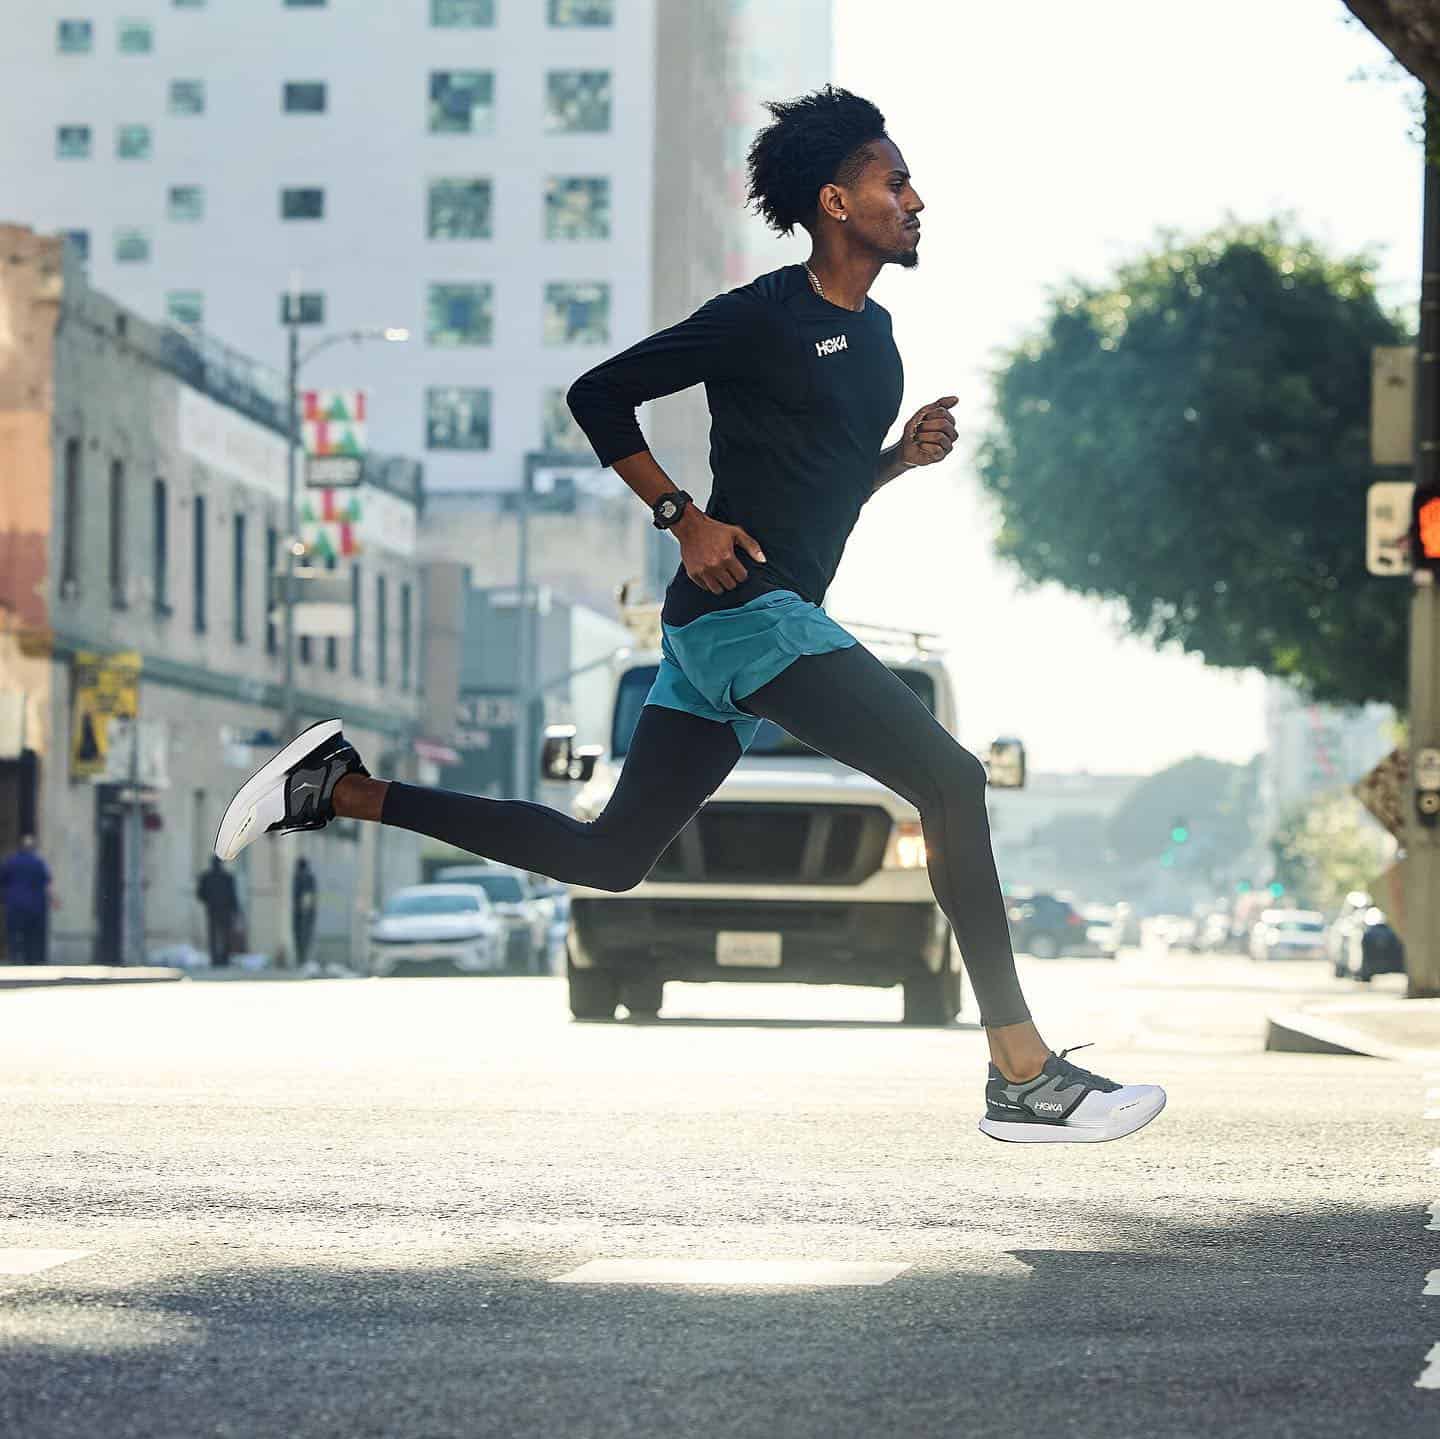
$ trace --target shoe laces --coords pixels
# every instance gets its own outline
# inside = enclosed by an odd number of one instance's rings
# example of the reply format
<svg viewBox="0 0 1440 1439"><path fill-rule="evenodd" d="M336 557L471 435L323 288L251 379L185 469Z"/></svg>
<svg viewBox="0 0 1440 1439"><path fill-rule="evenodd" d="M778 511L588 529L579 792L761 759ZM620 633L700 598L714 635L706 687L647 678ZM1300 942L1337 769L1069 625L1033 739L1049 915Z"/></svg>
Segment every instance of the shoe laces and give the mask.
<svg viewBox="0 0 1440 1439"><path fill-rule="evenodd" d="M1068 1054L1084 1047L1092 1047L1093 1041L1063 1049L1056 1057L1057 1065L1066 1078L1079 1081L1104 1092L1112 1092L1122 1087L1119 1083L1089 1071L1066 1059Z"/></svg>

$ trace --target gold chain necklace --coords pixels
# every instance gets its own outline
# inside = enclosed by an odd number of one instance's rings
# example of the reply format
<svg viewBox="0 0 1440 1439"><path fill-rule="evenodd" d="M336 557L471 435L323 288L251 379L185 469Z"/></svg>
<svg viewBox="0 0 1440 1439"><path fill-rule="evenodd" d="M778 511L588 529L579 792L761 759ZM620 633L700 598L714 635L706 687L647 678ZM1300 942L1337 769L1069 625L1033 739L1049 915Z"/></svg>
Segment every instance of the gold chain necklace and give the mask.
<svg viewBox="0 0 1440 1439"><path fill-rule="evenodd" d="M802 262L813 287L818 295L823 299L827 299L827 303L836 303L834 302L829 302L824 293L823 288L817 277L810 268L807 262ZM839 306L843 308L849 309L851 307ZM851 311L857 313L859 311Z"/></svg>

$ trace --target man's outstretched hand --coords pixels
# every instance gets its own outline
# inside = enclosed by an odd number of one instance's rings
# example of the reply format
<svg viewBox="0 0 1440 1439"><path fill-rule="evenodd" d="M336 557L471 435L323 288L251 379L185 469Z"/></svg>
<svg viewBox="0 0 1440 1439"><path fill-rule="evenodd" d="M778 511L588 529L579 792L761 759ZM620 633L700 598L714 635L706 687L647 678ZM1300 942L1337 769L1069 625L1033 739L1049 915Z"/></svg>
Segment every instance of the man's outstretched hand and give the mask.
<svg viewBox="0 0 1440 1439"><path fill-rule="evenodd" d="M959 401L957 396L949 395L925 406L906 422L901 440L900 459L909 466L926 465L936 463L950 453L956 439L956 427L949 411Z"/></svg>

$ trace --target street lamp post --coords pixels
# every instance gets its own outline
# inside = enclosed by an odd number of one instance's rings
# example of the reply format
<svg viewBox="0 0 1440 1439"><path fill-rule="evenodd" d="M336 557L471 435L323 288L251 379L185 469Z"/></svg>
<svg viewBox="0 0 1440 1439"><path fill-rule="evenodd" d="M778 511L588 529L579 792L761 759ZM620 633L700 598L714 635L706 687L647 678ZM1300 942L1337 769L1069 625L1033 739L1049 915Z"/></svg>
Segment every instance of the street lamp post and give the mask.
<svg viewBox="0 0 1440 1439"><path fill-rule="evenodd" d="M294 605L295 561L303 551L297 524L297 448L300 437L298 406L300 370L322 349L347 340L357 343L376 339L388 342L406 342L409 338L409 330L395 327L355 329L323 337L301 355L299 347L299 296L293 289L287 298L286 323L289 332L287 375L288 414L287 419L287 497L285 546L284 627L283 735L288 739L295 731L297 719L294 667L295 658Z"/></svg>

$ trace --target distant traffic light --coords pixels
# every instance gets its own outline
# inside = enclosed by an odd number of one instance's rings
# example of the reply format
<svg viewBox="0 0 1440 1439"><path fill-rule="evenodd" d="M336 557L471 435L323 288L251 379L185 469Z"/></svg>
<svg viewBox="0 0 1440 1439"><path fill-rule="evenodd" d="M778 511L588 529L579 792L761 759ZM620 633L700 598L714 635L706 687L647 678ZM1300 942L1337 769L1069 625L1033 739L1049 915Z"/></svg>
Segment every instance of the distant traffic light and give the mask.
<svg viewBox="0 0 1440 1439"><path fill-rule="evenodd" d="M1182 844L1189 839L1189 830L1184 820L1177 820L1174 824L1171 831L1171 839L1173 843Z"/></svg>
<svg viewBox="0 0 1440 1439"><path fill-rule="evenodd" d="M1245 894L1250 892L1252 887L1250 881L1241 880L1236 883L1236 892L1240 894Z"/></svg>
<svg viewBox="0 0 1440 1439"><path fill-rule="evenodd" d="M1277 881L1270 883L1268 887L1269 892L1273 897L1278 898L1282 896L1284 892L1284 885Z"/></svg>

